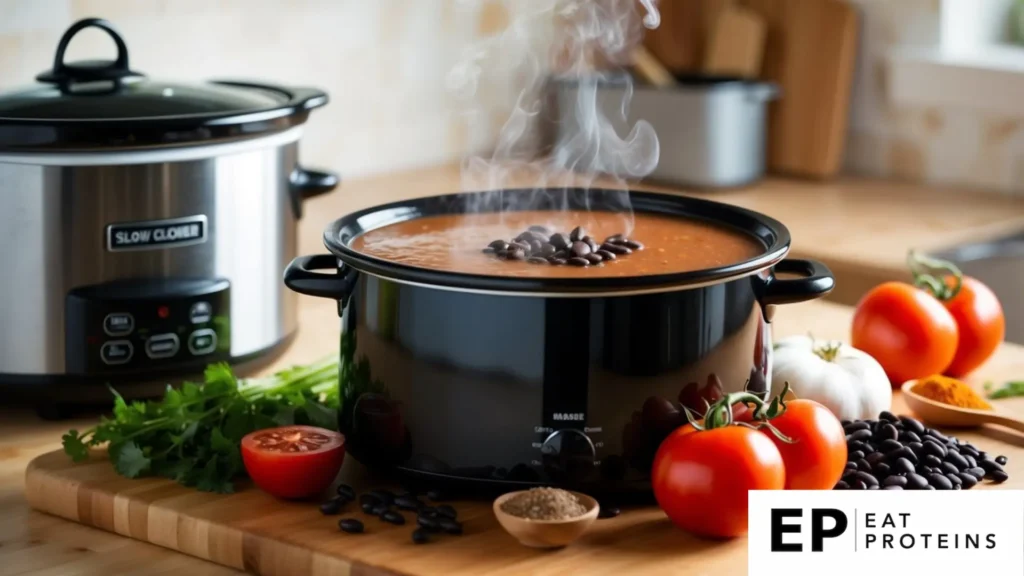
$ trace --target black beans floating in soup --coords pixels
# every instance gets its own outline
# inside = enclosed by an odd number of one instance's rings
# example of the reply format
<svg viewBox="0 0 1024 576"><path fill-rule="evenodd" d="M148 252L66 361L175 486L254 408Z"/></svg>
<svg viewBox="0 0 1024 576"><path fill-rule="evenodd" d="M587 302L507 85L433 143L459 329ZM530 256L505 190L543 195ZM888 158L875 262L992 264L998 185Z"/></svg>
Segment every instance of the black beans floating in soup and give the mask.
<svg viewBox="0 0 1024 576"><path fill-rule="evenodd" d="M686 272L735 264L762 254L765 248L753 238L710 223L651 213L637 213L633 216L611 212L565 211L525 211L519 212L464 214L430 216L397 223L366 232L353 240L350 247L363 254L398 263L437 270L497 276L548 277L624 277ZM577 266L543 264L529 261L524 249L524 259L499 258L493 249L483 251L498 238L508 243L532 228L539 234L547 232L564 234L570 242L572 233L578 226L598 247L597 253L610 237L621 234L633 244L616 243L620 247L639 246L613 258Z"/></svg>

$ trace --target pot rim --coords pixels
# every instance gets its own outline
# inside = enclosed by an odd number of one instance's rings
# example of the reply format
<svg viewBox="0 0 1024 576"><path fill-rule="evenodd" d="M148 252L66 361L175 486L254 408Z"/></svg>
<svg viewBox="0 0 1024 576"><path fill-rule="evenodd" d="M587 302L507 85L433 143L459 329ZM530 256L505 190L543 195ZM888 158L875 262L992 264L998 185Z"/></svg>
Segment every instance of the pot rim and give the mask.
<svg viewBox="0 0 1024 576"><path fill-rule="evenodd" d="M435 270L398 263L363 254L348 245L358 235L387 225L433 215L464 213L465 200L470 197L480 197L492 191L475 191L408 199L369 207L346 215L334 221L324 229L324 245L341 263L361 272L402 283L480 293L553 296L559 294L576 294L594 296L602 293L612 295L658 292L712 285L751 275L774 266L788 255L791 242L790 232L781 222L759 212L707 199L645 191L628 191L633 211L682 217L719 224L760 242L765 250L756 257L724 266L693 271L626 277L567 278L563 277L510 277ZM600 188L557 188L558 193L565 192L570 205L585 206L583 200L592 201L594 195L621 194L625 191ZM504 189L501 198L504 204L484 211L515 211L512 195L535 193L535 188ZM364 226L368 215L378 216ZM538 208L524 205L520 210Z"/></svg>

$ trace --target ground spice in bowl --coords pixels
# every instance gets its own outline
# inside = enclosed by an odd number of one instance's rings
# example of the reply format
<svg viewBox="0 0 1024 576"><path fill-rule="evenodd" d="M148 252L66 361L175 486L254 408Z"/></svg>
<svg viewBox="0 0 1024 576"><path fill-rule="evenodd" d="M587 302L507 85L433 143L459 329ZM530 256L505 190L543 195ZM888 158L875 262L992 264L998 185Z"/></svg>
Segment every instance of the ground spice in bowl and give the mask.
<svg viewBox="0 0 1024 576"><path fill-rule="evenodd" d="M515 495L501 504L501 510L510 515L530 520L554 521L571 519L584 515L588 510L574 494L565 490L553 488L534 488Z"/></svg>
<svg viewBox="0 0 1024 576"><path fill-rule="evenodd" d="M971 387L962 381L945 376L935 375L921 380L912 387L913 392L931 400L952 406L980 410L992 410L991 405L985 400Z"/></svg>

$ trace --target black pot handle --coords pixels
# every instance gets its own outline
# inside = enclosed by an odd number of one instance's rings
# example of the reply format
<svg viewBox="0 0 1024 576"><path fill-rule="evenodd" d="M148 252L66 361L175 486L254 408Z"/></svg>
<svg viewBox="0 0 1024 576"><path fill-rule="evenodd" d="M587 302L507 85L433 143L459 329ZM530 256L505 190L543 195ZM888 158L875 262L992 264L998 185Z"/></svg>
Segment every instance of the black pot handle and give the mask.
<svg viewBox="0 0 1024 576"><path fill-rule="evenodd" d="M324 194L333 190L340 184L340 179L337 174L332 172L308 169L296 166L289 178L289 187L293 212L296 218L302 218L303 213L302 204L305 200Z"/></svg>
<svg viewBox="0 0 1024 576"><path fill-rule="evenodd" d="M301 294L344 301L351 293L355 278L355 274L349 269L342 266L334 255L328 254L296 257L286 268L284 274L284 284L290 289ZM318 273L314 270L329 270L335 270L335 274Z"/></svg>
<svg viewBox="0 0 1024 576"><path fill-rule="evenodd" d="M124 78L143 76L129 68L128 50L126 44L113 25L108 20L97 18L87 18L74 23L60 39L55 56L53 69L39 74L36 79L41 82L56 84L64 91L69 90L71 85L77 82L113 81L118 87ZM111 61L86 61L69 64L64 61L67 48L74 36L82 29L93 27L104 30L114 40L117 50L116 60Z"/></svg>
<svg viewBox="0 0 1024 576"><path fill-rule="evenodd" d="M820 262L814 260L792 259L786 259L781 261L773 267L772 274L764 283L761 290L760 298L762 305L775 305L802 302L818 298L827 294L834 288L835 282L833 274L827 266ZM785 273L798 274L804 277L793 279L779 279L774 276L778 273Z"/></svg>

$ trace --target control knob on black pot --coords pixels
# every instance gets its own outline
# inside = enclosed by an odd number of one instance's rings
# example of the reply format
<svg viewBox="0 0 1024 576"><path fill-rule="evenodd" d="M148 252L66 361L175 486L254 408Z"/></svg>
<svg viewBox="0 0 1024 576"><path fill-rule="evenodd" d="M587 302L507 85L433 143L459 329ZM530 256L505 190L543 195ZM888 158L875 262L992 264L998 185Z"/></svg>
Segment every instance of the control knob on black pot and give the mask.
<svg viewBox="0 0 1024 576"><path fill-rule="evenodd" d="M595 468L594 462L596 455L595 448L590 438L580 430L572 429L562 429L552 433L546 438L541 447L542 459L546 471L553 479L575 481L583 479L594 472Z"/></svg>

